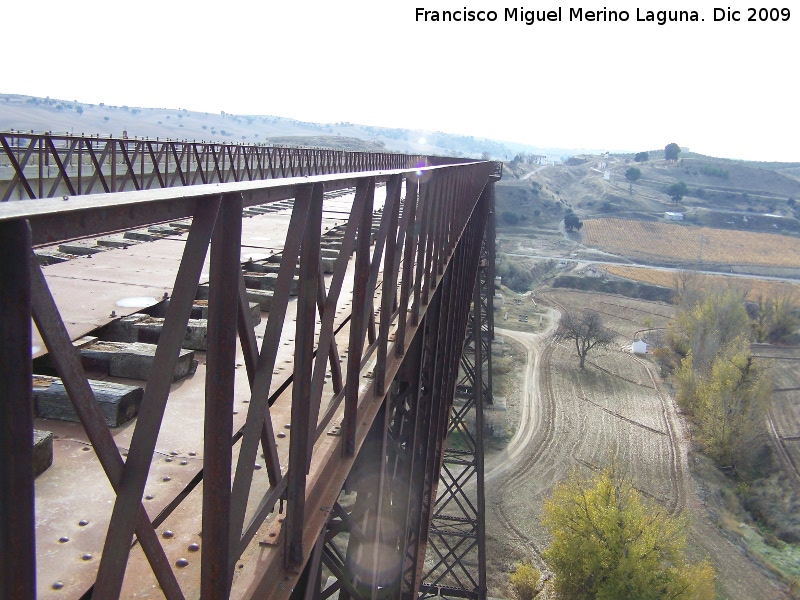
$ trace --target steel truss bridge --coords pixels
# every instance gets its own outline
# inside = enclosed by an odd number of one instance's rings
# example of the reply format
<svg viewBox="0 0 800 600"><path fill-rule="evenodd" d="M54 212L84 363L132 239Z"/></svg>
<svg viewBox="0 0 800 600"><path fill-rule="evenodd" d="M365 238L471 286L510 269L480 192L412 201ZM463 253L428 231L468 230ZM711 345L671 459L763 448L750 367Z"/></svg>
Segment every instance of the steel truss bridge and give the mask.
<svg viewBox="0 0 800 600"><path fill-rule="evenodd" d="M486 598L483 486L483 404L491 402L491 356L494 249L494 183L499 177L499 163L311 149L4 133L0 193L5 203L0 204L0 382L0 598L100 598L135 597L405 599L436 596ZM73 341L85 333L73 317L80 293L103 296L91 289L65 296L49 268L40 266L33 249L178 220L191 224L186 237L161 244L172 252L167 310L135 424L118 430L107 425ZM291 199L294 207L278 226L281 251L266 324L253 330L242 262L242 235L252 221L243 217L253 207L268 207ZM62 381L80 421L63 446L85 451L57 454L51 470L33 480L32 430L49 426L34 414L31 385L35 362L44 354ZM207 350L194 376L173 383L173 375L199 284L208 283ZM326 203L333 194L351 192L334 265L324 273ZM94 508L99 493L106 507L82 520L57 502ZM70 469L77 464L85 480L70 483ZM157 277L160 271L145 264L140 278ZM190 410L174 419L173 403ZM164 440L179 440L167 455Z"/></svg>

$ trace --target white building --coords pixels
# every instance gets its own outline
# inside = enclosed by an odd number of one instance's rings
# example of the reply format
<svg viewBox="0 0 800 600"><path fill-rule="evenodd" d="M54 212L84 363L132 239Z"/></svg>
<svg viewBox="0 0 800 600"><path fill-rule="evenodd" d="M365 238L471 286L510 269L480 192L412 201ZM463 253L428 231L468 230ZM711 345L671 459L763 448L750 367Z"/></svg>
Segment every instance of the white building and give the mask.
<svg viewBox="0 0 800 600"><path fill-rule="evenodd" d="M645 355L647 351L647 343L641 340L635 340L632 345L632 353L640 355Z"/></svg>
<svg viewBox="0 0 800 600"><path fill-rule="evenodd" d="M684 214L679 212L665 212L664 217L666 220L675 221L683 221L684 219Z"/></svg>

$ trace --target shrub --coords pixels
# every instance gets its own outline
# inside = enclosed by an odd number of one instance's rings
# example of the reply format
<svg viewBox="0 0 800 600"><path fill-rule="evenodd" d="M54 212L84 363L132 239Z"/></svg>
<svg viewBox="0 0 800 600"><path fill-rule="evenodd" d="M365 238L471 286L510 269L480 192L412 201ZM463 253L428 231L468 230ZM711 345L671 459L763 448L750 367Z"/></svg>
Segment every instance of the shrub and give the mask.
<svg viewBox="0 0 800 600"><path fill-rule="evenodd" d="M515 565L514 571L510 576L509 580L513 593L518 600L532 600L538 593L537 588L539 584L541 576L539 571L528 562L522 562Z"/></svg>
<svg viewBox="0 0 800 600"><path fill-rule="evenodd" d="M586 480L575 472L568 480L557 485L551 497L545 501L542 523L551 531L552 542L542 555L555 575L555 587L560 596L577 600L588 600L596 598L613 598L710 600L714 598L714 571L707 562L691 563L685 559L684 521L651 504L613 466Z"/></svg>
<svg viewBox="0 0 800 600"><path fill-rule="evenodd" d="M700 170L701 173L708 176L715 177L723 179L729 179L729 171L716 167L706 165L701 167Z"/></svg>

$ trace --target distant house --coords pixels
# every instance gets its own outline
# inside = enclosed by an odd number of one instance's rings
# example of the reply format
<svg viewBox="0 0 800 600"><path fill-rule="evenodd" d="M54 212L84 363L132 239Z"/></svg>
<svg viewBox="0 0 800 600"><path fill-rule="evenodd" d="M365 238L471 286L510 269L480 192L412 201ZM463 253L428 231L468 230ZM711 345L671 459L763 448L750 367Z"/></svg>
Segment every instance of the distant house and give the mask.
<svg viewBox="0 0 800 600"><path fill-rule="evenodd" d="M665 212L664 218L667 220L674 221L683 221L684 219L684 214L679 212Z"/></svg>
<svg viewBox="0 0 800 600"><path fill-rule="evenodd" d="M645 355L647 351L647 343L641 340L635 340L632 345L632 353L640 355Z"/></svg>

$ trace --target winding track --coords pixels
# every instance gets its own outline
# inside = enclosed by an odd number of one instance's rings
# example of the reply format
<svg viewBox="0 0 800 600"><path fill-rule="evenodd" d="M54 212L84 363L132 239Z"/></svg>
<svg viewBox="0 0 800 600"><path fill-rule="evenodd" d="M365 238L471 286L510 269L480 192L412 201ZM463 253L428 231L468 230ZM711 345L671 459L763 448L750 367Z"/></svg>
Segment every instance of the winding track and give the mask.
<svg viewBox="0 0 800 600"><path fill-rule="evenodd" d="M491 502L504 529L512 534L517 546L533 550L542 566L541 549L535 539L516 524L502 499L519 487L530 467L553 442L555 431L554 424L555 402L550 387L549 369L539 369L540 361L549 362L554 347L548 339L550 331L557 319L551 318L551 326L547 332L538 335L498 329L503 334L520 342L526 348L527 360L522 389L523 399L519 427L506 450L488 460L485 476L486 490L492 490ZM541 387L545 388L545 393L541 394ZM494 485L495 479L500 485Z"/></svg>

